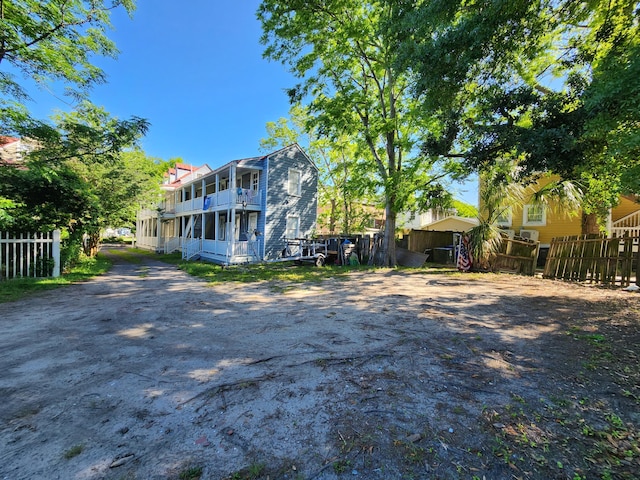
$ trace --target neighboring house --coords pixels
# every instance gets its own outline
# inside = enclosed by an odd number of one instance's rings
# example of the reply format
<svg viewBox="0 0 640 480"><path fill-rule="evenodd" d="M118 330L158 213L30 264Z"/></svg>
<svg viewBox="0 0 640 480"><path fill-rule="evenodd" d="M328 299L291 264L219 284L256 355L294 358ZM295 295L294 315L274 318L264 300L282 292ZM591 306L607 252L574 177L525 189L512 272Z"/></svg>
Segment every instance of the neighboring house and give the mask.
<svg viewBox="0 0 640 480"><path fill-rule="evenodd" d="M12 137L0 136L0 164L14 164L21 163L24 159L24 157L34 149L35 145L33 141Z"/></svg>
<svg viewBox="0 0 640 480"><path fill-rule="evenodd" d="M318 169L297 143L269 154L230 162L219 168L212 170L207 166L197 168L180 165L168 173L163 184L164 199L156 210L142 210L138 215L136 237L138 246L166 253L181 249L184 258L200 257L204 260L225 265L278 259L286 245L285 238L310 238L316 226Z"/></svg>
<svg viewBox="0 0 640 480"><path fill-rule="evenodd" d="M405 230L418 230L425 229L425 226L442 219L455 214L455 209L433 208L420 213L414 212L400 212L396 222L397 226Z"/></svg>
<svg viewBox="0 0 640 480"><path fill-rule="evenodd" d="M466 232L479 224L479 220L476 218L461 217L453 215L455 216L449 216L422 226L421 230L434 231Z"/></svg>
<svg viewBox="0 0 640 480"><path fill-rule="evenodd" d="M558 208L546 208L531 202L526 204L521 208L514 208L507 211L498 222L499 226L508 232L508 236L516 235L533 240L539 241L541 249L548 248L552 239L557 237L582 235L582 212L576 212L571 216L564 213ZM608 232L617 236L623 236L626 231L635 236L640 235L640 205L633 197L621 196L618 204L609 211ZM553 178L544 178L537 183L538 187L542 187L553 180Z"/></svg>

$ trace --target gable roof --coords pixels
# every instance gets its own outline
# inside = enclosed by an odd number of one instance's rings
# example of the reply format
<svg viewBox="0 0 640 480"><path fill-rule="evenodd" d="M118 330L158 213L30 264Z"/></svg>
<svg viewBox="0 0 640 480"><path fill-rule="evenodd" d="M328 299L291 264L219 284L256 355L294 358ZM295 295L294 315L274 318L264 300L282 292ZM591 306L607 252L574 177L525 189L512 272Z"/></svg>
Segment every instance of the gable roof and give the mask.
<svg viewBox="0 0 640 480"><path fill-rule="evenodd" d="M426 225L422 226L420 230L433 230L438 231L442 230L447 231L451 230L454 231L466 231L479 224L479 220L476 218L453 216L449 216L442 219L438 220Z"/></svg>
<svg viewBox="0 0 640 480"><path fill-rule="evenodd" d="M301 153L302 153L305 158L312 167L317 171L319 170L313 161L304 150L300 146L298 143L294 143L282 148L281 148L266 155L262 158L270 157L287 150L293 149L297 149Z"/></svg>

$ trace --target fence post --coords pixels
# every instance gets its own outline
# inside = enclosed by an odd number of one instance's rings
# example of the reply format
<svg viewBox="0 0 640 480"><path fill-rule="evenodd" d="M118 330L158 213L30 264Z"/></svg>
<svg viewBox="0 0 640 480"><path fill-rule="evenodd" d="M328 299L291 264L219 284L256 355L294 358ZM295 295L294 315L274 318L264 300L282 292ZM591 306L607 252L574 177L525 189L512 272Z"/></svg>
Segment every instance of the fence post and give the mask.
<svg viewBox="0 0 640 480"><path fill-rule="evenodd" d="M635 275L636 275L636 285L640 287L640 272L639 274L640 266L640 240L639 238L638 247Z"/></svg>
<svg viewBox="0 0 640 480"><path fill-rule="evenodd" d="M60 258L61 230L54 230L53 235L52 254L54 261L53 274L51 275L55 278L59 277L61 272L60 263Z"/></svg>

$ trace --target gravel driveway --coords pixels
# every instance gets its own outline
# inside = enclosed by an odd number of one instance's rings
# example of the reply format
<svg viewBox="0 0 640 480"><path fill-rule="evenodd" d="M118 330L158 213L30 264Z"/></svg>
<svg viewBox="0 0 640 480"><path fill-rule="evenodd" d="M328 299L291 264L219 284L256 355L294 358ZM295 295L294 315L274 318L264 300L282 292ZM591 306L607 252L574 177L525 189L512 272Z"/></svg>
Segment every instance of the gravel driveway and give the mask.
<svg viewBox="0 0 640 480"><path fill-rule="evenodd" d="M588 376L581 363L588 346L578 332L606 335L613 318L634 327L607 343L613 347L624 341L632 362L638 358L637 323L638 296L522 277L457 275L403 271L354 272L347 279L300 285L261 283L211 286L153 258L141 257L141 263L127 263L114 256L115 265L106 276L0 306L0 479L152 479L177 478L290 479L513 478L564 478L590 470L583 453L552 446L564 434L555 421L568 404L601 392L602 416L611 409L626 423L633 441L638 421L635 398L615 394L617 403L612 405L610 393L622 389L611 371L597 378ZM521 446L507 434L512 424L536 425L525 433L537 439L547 462L537 461L538 446ZM623 387L640 398L635 375ZM508 415L513 404L520 405L517 419ZM597 428L600 416L583 417ZM496 451L496 439L502 439L505 452Z"/></svg>

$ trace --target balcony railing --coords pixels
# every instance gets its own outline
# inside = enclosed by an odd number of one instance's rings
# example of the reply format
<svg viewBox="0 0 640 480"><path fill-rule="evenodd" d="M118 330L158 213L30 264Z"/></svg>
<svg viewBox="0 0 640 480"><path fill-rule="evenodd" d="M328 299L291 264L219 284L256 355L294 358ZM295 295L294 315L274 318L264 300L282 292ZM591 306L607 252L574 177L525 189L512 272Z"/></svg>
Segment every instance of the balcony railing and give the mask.
<svg viewBox="0 0 640 480"><path fill-rule="evenodd" d="M200 197L176 204L175 209L175 213L183 213L206 210L215 210L219 208L227 208L234 205L238 207L243 206L260 206L262 197L261 192L248 189L236 189L234 190L228 189L216 193L210 194L205 197Z"/></svg>

